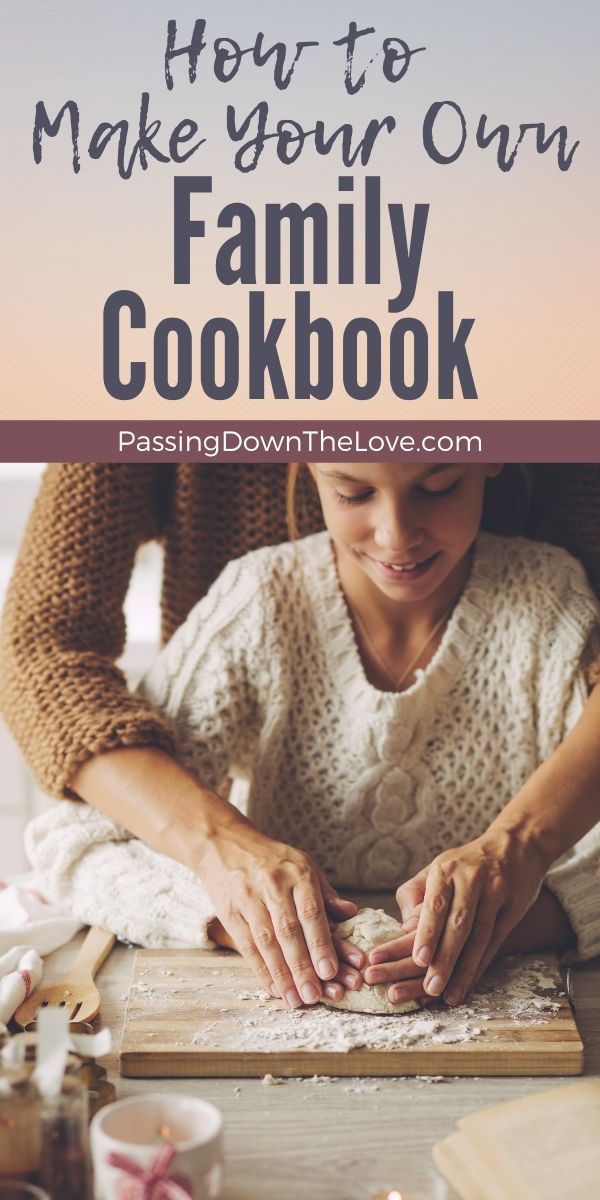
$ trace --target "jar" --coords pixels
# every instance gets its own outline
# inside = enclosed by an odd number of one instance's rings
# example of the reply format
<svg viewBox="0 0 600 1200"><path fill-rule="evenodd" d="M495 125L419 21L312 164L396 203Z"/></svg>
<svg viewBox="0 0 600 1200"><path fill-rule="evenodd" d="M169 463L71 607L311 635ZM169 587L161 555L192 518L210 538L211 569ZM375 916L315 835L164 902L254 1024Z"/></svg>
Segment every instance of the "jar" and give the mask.
<svg viewBox="0 0 600 1200"><path fill-rule="evenodd" d="M37 1182L40 1154L39 1123L39 1098L37 1090L26 1072L5 1067L0 1073L0 1179L28 1182Z"/></svg>
<svg viewBox="0 0 600 1200"><path fill-rule="evenodd" d="M67 1073L64 1078L61 1091L56 1096L42 1096L40 1102L40 1184L51 1196L65 1200L92 1200L91 1164L89 1150L87 1090L77 1076Z"/></svg>

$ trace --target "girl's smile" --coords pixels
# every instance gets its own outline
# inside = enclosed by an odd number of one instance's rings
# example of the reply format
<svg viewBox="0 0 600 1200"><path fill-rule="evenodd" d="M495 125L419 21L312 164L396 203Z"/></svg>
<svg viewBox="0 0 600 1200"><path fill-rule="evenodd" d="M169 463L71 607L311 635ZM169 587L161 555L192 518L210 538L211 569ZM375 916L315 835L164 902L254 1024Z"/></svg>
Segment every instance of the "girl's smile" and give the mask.
<svg viewBox="0 0 600 1200"><path fill-rule="evenodd" d="M381 618L396 623L400 614L397 605L408 606L402 618L422 625L433 624L444 610L457 599L468 576L471 548L479 529L486 478L499 472L500 465L435 464L430 466L386 464L343 464L319 464L310 468L319 493L325 521L335 547L341 582L350 602L377 609Z"/></svg>
<svg viewBox="0 0 600 1200"><path fill-rule="evenodd" d="M430 568L438 556L438 552L432 555L417 561L401 563L381 560L367 556L384 578L402 584L421 578Z"/></svg>

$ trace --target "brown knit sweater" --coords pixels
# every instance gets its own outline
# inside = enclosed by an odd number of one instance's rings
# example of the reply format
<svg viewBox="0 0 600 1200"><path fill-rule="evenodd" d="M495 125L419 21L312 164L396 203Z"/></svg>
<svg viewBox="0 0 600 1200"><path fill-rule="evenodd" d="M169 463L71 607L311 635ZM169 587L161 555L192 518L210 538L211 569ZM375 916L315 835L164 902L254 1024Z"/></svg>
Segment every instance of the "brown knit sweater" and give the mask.
<svg viewBox="0 0 600 1200"><path fill-rule="evenodd" d="M119 464L61 464L49 466L31 516L8 595L3 620L0 665L0 706L39 784L54 796L70 796L69 783L78 765L91 756L120 746L151 745L173 750L167 725L137 696L130 695L114 660L122 653L125 637L123 605L137 547L156 537L165 545L165 564L162 597L162 638L168 638L229 560L259 546L285 540L285 466L236 464L185 465ZM532 469L533 489L525 520L522 480L516 469L507 468L489 490L484 524L495 532L517 532L564 546L583 562L595 591L600 596L600 466L543 465ZM301 498L300 531L308 534L321 526L320 511L309 487Z"/></svg>

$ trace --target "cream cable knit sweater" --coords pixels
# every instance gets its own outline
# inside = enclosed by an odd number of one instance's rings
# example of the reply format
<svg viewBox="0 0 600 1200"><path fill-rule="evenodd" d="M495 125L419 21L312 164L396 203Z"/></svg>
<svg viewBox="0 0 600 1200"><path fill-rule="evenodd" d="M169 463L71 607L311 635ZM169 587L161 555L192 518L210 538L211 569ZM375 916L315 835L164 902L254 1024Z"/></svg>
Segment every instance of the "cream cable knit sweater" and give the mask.
<svg viewBox="0 0 600 1200"><path fill-rule="evenodd" d="M597 606L580 565L560 548L479 534L470 577L433 659L402 694L379 692L365 677L339 581L327 532L297 542L255 551L230 564L155 661L142 684L142 692L173 721L181 761L208 784L218 789L229 771L251 774L247 812L262 831L311 853L331 882L343 888L393 888L445 849L477 837L573 726L586 700L584 667L598 650L596 635ZM124 939L151 946L207 946L206 926L215 911L193 872L156 853L86 805L64 801L29 825L28 853L50 896L84 921L108 926ZM588 958L600 951L600 831L597 827L551 870L547 881L568 914L578 938L577 957Z"/></svg>

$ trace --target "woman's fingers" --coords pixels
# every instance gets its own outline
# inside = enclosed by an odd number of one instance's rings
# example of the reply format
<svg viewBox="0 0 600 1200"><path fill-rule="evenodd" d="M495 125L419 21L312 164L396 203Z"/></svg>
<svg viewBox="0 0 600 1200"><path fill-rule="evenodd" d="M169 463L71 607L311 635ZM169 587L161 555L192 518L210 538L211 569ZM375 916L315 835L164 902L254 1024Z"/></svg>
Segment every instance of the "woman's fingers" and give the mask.
<svg viewBox="0 0 600 1200"><path fill-rule="evenodd" d="M481 880L477 873L464 872L455 874L451 894L449 886L441 889L444 900L443 908L445 923L434 949L424 954L419 928L415 938L414 959L423 966L428 959L428 967L424 982L424 989L429 995L438 996L444 991L473 926L481 894ZM433 944L432 925L425 936L430 936L429 947ZM426 896L421 921L427 907L427 894ZM486 918L485 927L489 927L490 918Z"/></svg>
<svg viewBox="0 0 600 1200"><path fill-rule="evenodd" d="M449 984L444 994L444 1000L451 1006L461 1003L477 977L484 957L495 940L495 931L499 916L498 904L488 898L482 898L478 907L468 939L449 979Z"/></svg>
<svg viewBox="0 0 600 1200"><path fill-rule="evenodd" d="M422 871L400 886L396 892L396 901L400 910L403 925L412 917L420 911L420 907L424 899L427 875L427 871Z"/></svg>
<svg viewBox="0 0 600 1200"><path fill-rule="evenodd" d="M274 988L277 994L286 1000L289 1007L295 1008L301 1005L302 1000L295 986L293 978L281 953L277 953L277 945L270 916L265 907L258 905L254 913L252 925L239 914L233 918L230 933L237 948L249 964L261 986L270 991Z"/></svg>
<svg viewBox="0 0 600 1200"><path fill-rule="evenodd" d="M407 906L413 904L419 885L424 883L424 897L414 940L413 958L417 964L427 968L424 984L425 991L434 998L442 994L449 1004L459 1003L503 945L539 891L544 865L532 856L529 846L501 828L492 825L486 833L468 844L443 852L417 876L397 890L397 898L405 917Z"/></svg>
<svg viewBox="0 0 600 1200"><path fill-rule="evenodd" d="M406 919L403 923L403 927L406 933L411 933L415 932L418 926L419 918L416 914L411 917Z"/></svg>
<svg viewBox="0 0 600 1200"><path fill-rule="evenodd" d="M293 890L293 898L305 945L309 953L309 959L320 982L335 979L339 964L331 932L325 910L323 895L318 882L306 876L296 884ZM302 957L302 949L300 939L296 936L296 951Z"/></svg>
<svg viewBox="0 0 600 1200"><path fill-rule="evenodd" d="M254 916L251 925L260 952L271 971L273 980L283 998L293 1007L293 997L287 993L294 988L298 994L301 1003L314 1004L322 994L321 983L312 960L310 950L306 941L299 913L296 908L290 893L276 903L269 901L268 906L260 904L253 905L253 913L261 912L261 917ZM263 912L267 914L268 921L262 917Z"/></svg>
<svg viewBox="0 0 600 1200"><path fill-rule="evenodd" d="M326 912L336 923L346 920L355 915L358 911L358 906L353 902L342 898L329 883L319 870L317 875Z"/></svg>
<svg viewBox="0 0 600 1200"><path fill-rule="evenodd" d="M330 917L346 918L357 912L356 905L339 897L306 854L267 838L245 825L234 829L234 835L219 847L212 864L210 892L223 925L263 986L272 988L293 1008L301 1003L313 1004L321 998L324 982L335 984L332 995L339 995L339 988L360 986L363 980L350 962L343 964L341 973L330 924Z"/></svg>
<svg viewBox="0 0 600 1200"><path fill-rule="evenodd" d="M499 913L492 937L478 965L474 978L473 983L477 984L484 973L497 955L506 939L523 915L522 911L513 906L509 906Z"/></svg>
<svg viewBox="0 0 600 1200"><path fill-rule="evenodd" d="M418 965L428 967L432 961L448 916L453 899L454 887L450 878L443 874L438 864L434 862L428 874L425 892L414 943L413 958Z"/></svg>

